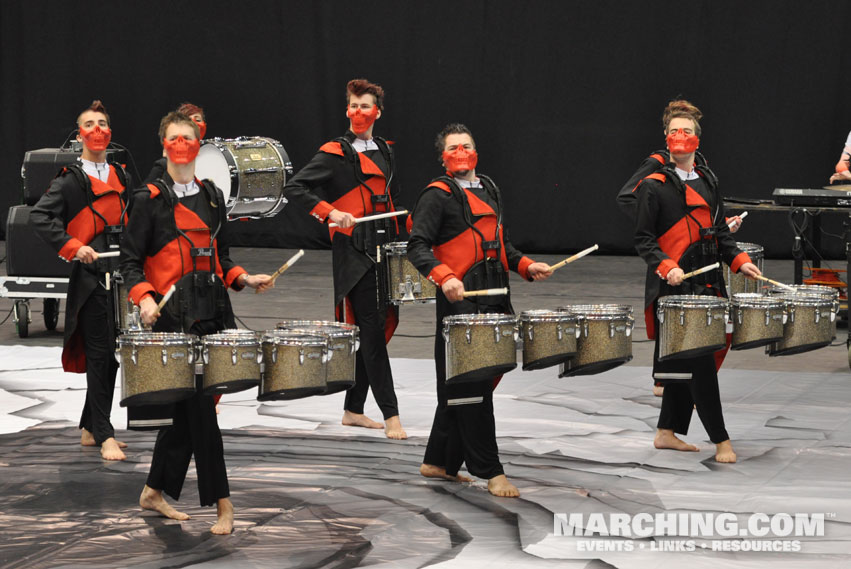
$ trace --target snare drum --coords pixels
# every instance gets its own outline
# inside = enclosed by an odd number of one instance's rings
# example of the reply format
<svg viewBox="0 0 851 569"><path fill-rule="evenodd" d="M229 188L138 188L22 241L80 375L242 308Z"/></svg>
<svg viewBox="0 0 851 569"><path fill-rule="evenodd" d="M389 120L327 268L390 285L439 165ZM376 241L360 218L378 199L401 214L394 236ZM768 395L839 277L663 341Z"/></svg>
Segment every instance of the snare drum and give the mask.
<svg viewBox="0 0 851 569"><path fill-rule="evenodd" d="M396 305L415 303L434 303L436 298L436 285L420 274L407 258L407 242L393 242L384 245L384 255L387 267L388 290L390 303Z"/></svg>
<svg viewBox="0 0 851 569"><path fill-rule="evenodd" d="M711 354L726 346L726 329L728 302L725 298L693 295L669 295L658 300L657 316L659 321L659 361L671 358L688 358Z"/></svg>
<svg viewBox="0 0 851 569"><path fill-rule="evenodd" d="M577 316L563 311L529 310L521 313L518 319L521 339L523 343L523 370L530 370L541 369L561 363L577 353L577 341L580 331Z"/></svg>
<svg viewBox="0 0 851 569"><path fill-rule="evenodd" d="M812 296L830 300L834 303L834 311L837 316L831 323L832 339L836 338L838 315L840 307L839 300L840 292L837 288L821 285L793 284L795 285L788 285L796 290L798 294ZM786 295L792 292L782 287L774 286L769 289L769 294L776 295Z"/></svg>
<svg viewBox="0 0 851 569"><path fill-rule="evenodd" d="M323 337L290 330L271 330L264 333L262 340L264 371L257 399L260 401L297 399L323 393L326 388L327 362L329 353L327 340Z"/></svg>
<svg viewBox="0 0 851 569"><path fill-rule="evenodd" d="M559 307L559 311L574 315L578 318L579 334L577 341L577 354L560 365L559 377L566 377L602 373L628 362L632 359L632 333L634 322L632 305L601 304L599 305L570 305Z"/></svg>
<svg viewBox="0 0 851 569"><path fill-rule="evenodd" d="M785 304L787 316L782 339L769 345L767 351L770 356L791 355L813 350L829 345L833 337L833 325L836 318L836 303L829 299L811 295L801 294L777 295Z"/></svg>
<svg viewBox="0 0 851 569"><path fill-rule="evenodd" d="M196 160L196 178L201 179L211 179L222 191L226 201L228 216L232 218L258 218L275 216L284 206L287 200L283 196L283 188L293 169L287 153L277 140L264 137L239 137L235 139L216 138L203 141Z"/></svg>
<svg viewBox="0 0 851 569"><path fill-rule="evenodd" d="M288 320L278 323L277 328L284 330L294 330L310 334L319 335L327 339L329 354L326 372L326 389L323 395L332 394L349 389L355 385L356 361L356 353L359 348L359 328L355 325L341 322L327 321L297 320Z"/></svg>
<svg viewBox="0 0 851 569"><path fill-rule="evenodd" d="M179 333L139 332L119 336L117 350L121 359L122 381L122 393L121 406L131 406L173 403L191 397L196 391L195 373L196 336Z"/></svg>
<svg viewBox="0 0 851 569"><path fill-rule="evenodd" d="M760 294L746 293L740 293L734 295L730 303L730 317L733 327L731 349L738 350L754 348L766 345L781 339L783 335L784 324L786 319L785 303L777 298Z"/></svg>
<svg viewBox="0 0 851 569"><path fill-rule="evenodd" d="M517 318L509 314L462 314L448 316L443 319L443 335L445 342L447 384L490 380L516 368Z"/></svg>
<svg viewBox="0 0 851 569"><path fill-rule="evenodd" d="M759 281L749 278L742 274L734 273L728 265L724 264L723 274L725 283L727 286L728 297L732 298L734 294L743 293L761 293L761 286ZM758 244L743 242L737 242L737 247L742 251L747 253L753 263L762 271L764 264L764 248Z"/></svg>
<svg viewBox="0 0 851 569"><path fill-rule="evenodd" d="M234 393L252 388L259 384L261 376L262 351L257 333L251 330L235 329L225 329L218 333L204 336L201 338L203 369L203 389L206 395Z"/></svg>

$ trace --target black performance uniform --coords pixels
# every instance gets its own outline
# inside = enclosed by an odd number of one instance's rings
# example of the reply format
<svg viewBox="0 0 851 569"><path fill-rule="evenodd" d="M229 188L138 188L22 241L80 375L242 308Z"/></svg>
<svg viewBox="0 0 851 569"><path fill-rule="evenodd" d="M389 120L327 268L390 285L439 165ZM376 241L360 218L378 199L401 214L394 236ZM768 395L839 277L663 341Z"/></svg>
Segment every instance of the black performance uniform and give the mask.
<svg viewBox="0 0 851 569"><path fill-rule="evenodd" d="M145 184L152 183L159 179L163 178L166 172L167 166L167 159L164 157L158 159L153 163L152 168L150 172L143 182Z"/></svg>
<svg viewBox="0 0 851 569"><path fill-rule="evenodd" d="M392 335L398 321L396 307L386 305L388 297L376 249L394 240L398 232L394 218L356 224L353 228L330 228L333 262L334 301L337 320L356 324L360 330L360 346L356 358L356 384L347 392L344 409L362 415L368 389L372 389L373 395L385 419L398 415L398 407L386 344ZM325 222L329 213L334 209L351 214L357 218L377 213L395 211L390 190L393 173L393 153L388 143L379 137L374 137L378 150L355 151L352 144L357 137L349 130L344 136L323 145L310 162L289 180L284 189L284 197L297 204L321 222Z"/></svg>
<svg viewBox="0 0 851 569"><path fill-rule="evenodd" d="M706 356L659 361L658 321L655 311L660 297L676 294L726 296L721 269L697 275L676 287L670 287L664 279L672 268L679 267L686 272L723 260L736 272L751 259L739 249L727 226L715 175L708 167L697 165L698 179L682 181L671 165L667 165L640 181L634 192L637 196L635 248L648 265L645 294L645 317L649 339L655 338L653 380L664 382L665 387L660 415L657 427L683 434L687 433L694 405L711 441L716 444L729 439L724 424L716 372L727 349Z"/></svg>
<svg viewBox="0 0 851 569"><path fill-rule="evenodd" d="M121 269L130 292L130 297L137 305L147 294L158 302L173 283L179 286L152 329L159 332L183 332L201 336L236 326L226 288L240 289L237 283L239 275L246 272L229 258L226 210L222 192L209 181L197 182L200 193L178 198L173 189L173 181L166 173L162 180L135 191L133 195L133 210L122 249ZM200 387L192 397L169 406L128 407L130 425L152 418L173 417L173 424L159 430L147 483L153 489L162 490L175 499L179 498L191 458L194 453L201 506L206 506L230 495L221 436L217 421L213 396L201 394Z"/></svg>
<svg viewBox="0 0 851 569"><path fill-rule="evenodd" d="M117 367L115 356L116 323L112 293L107 290L106 273L114 274L118 264L118 258L104 258L89 264L74 262L67 296L62 359L64 371L86 373L87 383L86 401L79 426L91 432L98 446L115 435L110 419ZM35 231L65 259L71 261L84 244L101 253L111 250L118 251L122 232L126 221L126 205L124 189L128 186L128 176L120 165L110 163L106 182L86 174L78 162L63 169L30 213L30 221Z"/></svg>
<svg viewBox="0 0 851 569"><path fill-rule="evenodd" d="M494 313L513 313L509 296L478 297L453 303L446 299L439 286L453 277L463 281L466 290L508 287L507 270L514 270L529 281L528 267L534 261L524 256L511 245L502 226L502 210L499 190L489 178L479 175L481 183L465 189L448 176L436 179L422 192L412 215L411 234L408 243L408 258L417 270L437 285L436 328L434 347L438 403L423 463L445 468L448 475L456 475L462 463L466 462L468 471L477 477L489 479L504 473L498 454L493 411L493 391L498 380L446 385L445 345L442 335L443 317L458 314Z"/></svg>

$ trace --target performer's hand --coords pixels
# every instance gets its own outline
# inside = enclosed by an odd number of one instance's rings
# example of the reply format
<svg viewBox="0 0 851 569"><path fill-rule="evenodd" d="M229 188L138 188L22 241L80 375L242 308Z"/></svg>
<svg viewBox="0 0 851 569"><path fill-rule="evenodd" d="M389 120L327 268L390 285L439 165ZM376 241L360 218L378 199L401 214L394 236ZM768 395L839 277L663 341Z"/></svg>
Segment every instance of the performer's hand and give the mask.
<svg viewBox="0 0 851 569"><path fill-rule="evenodd" d="M258 274L256 275L249 275L245 278L244 285L255 289L255 293L262 293L274 287L274 281L270 275L266 274Z"/></svg>
<svg viewBox="0 0 851 569"><path fill-rule="evenodd" d="M837 172L832 175L830 179L830 183L833 183L837 181L847 181L851 180L851 170L846 170L841 172Z"/></svg>
<svg viewBox="0 0 851 569"><path fill-rule="evenodd" d="M539 262L534 262L528 266L528 272L532 279L536 281L543 280L548 278L553 274L551 267L547 263Z"/></svg>
<svg viewBox="0 0 851 569"><path fill-rule="evenodd" d="M755 264L751 263L744 263L739 269L739 273L743 274L748 277L753 278L761 276L761 272Z"/></svg>
<svg viewBox="0 0 851 569"><path fill-rule="evenodd" d="M329 213L328 218L331 222L335 223L341 228L347 228L351 227L355 225L355 218L352 214L334 209Z"/></svg>
<svg viewBox="0 0 851 569"><path fill-rule="evenodd" d="M676 286L681 285L683 281L684 272L680 267L675 267L669 271L666 277L667 283L671 286Z"/></svg>
<svg viewBox="0 0 851 569"><path fill-rule="evenodd" d="M98 259L98 253L92 248L83 244L77 251L75 255L75 259L87 264L91 263Z"/></svg>
<svg viewBox="0 0 851 569"><path fill-rule="evenodd" d="M465 292L463 283L458 278L450 278L441 286L441 290L450 302L457 302L464 299L463 293Z"/></svg>
<svg viewBox="0 0 851 569"><path fill-rule="evenodd" d="M725 219L729 226L731 233L736 233L740 228L743 222L742 218L737 215Z"/></svg>
<svg viewBox="0 0 851 569"><path fill-rule="evenodd" d="M140 316L143 324L151 326L155 323L160 314L158 310L157 303L152 297L147 295L139 302L140 312Z"/></svg>

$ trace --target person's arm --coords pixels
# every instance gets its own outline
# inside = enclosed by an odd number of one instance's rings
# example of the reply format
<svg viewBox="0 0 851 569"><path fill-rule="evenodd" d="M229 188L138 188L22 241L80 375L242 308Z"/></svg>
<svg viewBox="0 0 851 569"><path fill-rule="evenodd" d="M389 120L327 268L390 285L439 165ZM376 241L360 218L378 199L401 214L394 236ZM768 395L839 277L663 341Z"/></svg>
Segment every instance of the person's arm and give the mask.
<svg viewBox="0 0 851 569"><path fill-rule="evenodd" d="M336 211L334 207L315 193L316 189L321 187L333 178L334 172L334 165L343 158L320 151L296 175L289 179L283 190L284 197L315 218L323 224L332 212Z"/></svg>
<svg viewBox="0 0 851 569"><path fill-rule="evenodd" d="M636 190L641 181L647 176L661 168L668 161L669 157L667 151L657 151L652 154L643 160L636 171L627 181L618 193L616 200L619 208L634 221L638 205L638 197Z"/></svg>
<svg viewBox="0 0 851 569"><path fill-rule="evenodd" d="M644 180L636 190L638 197L634 238L634 244L636 251L649 266L653 268L660 278L666 279L672 270L678 270L682 272L677 263L661 250L658 240L656 225L659 212L659 205L656 194L659 183L654 180Z"/></svg>
<svg viewBox="0 0 851 569"><path fill-rule="evenodd" d="M507 229L503 228L503 240L506 252L506 258L508 263L509 269L517 273L523 278L528 281L545 279L552 275L552 271L550 267L547 263L533 261L532 259L524 255L511 244Z"/></svg>

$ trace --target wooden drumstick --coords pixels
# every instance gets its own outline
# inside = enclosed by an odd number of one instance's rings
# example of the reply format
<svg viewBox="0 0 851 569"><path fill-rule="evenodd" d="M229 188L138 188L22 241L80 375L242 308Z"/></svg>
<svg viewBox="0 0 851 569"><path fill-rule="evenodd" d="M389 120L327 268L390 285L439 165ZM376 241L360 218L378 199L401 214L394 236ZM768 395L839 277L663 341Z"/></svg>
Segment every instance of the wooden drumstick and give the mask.
<svg viewBox="0 0 851 569"><path fill-rule="evenodd" d="M712 264L695 270L690 272L683 275L683 280L687 279L693 276L707 272L715 269L720 267L720 261Z"/></svg>
<svg viewBox="0 0 851 569"><path fill-rule="evenodd" d="M367 221L376 220L385 218L398 216L407 214L409 212L406 210L399 210L396 211L372 215L354 219L355 224ZM328 224L328 227L338 227L338 224L332 222Z"/></svg>
<svg viewBox="0 0 851 569"><path fill-rule="evenodd" d="M284 272L294 264L304 255L304 251L305 250L301 249L295 254L287 261L277 270L271 275L271 281L273 282Z"/></svg>
<svg viewBox="0 0 851 569"><path fill-rule="evenodd" d="M768 278L760 275L755 277L755 278L763 281L768 282L774 285L792 292L797 292L797 289L791 286Z"/></svg>
<svg viewBox="0 0 851 569"><path fill-rule="evenodd" d="M117 257L120 255L120 251L112 251L108 252L96 252L97 256L98 259L103 258ZM79 261L79 259L75 258L71 260L74 261Z"/></svg>
<svg viewBox="0 0 851 569"><path fill-rule="evenodd" d="M748 212L747 211L743 211L739 216L742 221L748 214ZM735 220L732 221L728 223L728 228L732 229L733 225L735 224Z"/></svg>
<svg viewBox="0 0 851 569"><path fill-rule="evenodd" d="M477 290L471 291L465 291L463 294L464 297L486 296L508 295L508 290L507 286L502 288L488 289Z"/></svg>
<svg viewBox="0 0 851 569"><path fill-rule="evenodd" d="M158 304L157 309L157 313L159 313L174 293L176 290L176 285L173 284Z"/></svg>
<svg viewBox="0 0 851 569"><path fill-rule="evenodd" d="M585 256L598 249L599 247L597 243L595 245L584 250L572 256L567 258L560 262L556 264L551 266L551 271L554 271L566 265L575 261L580 258Z"/></svg>

